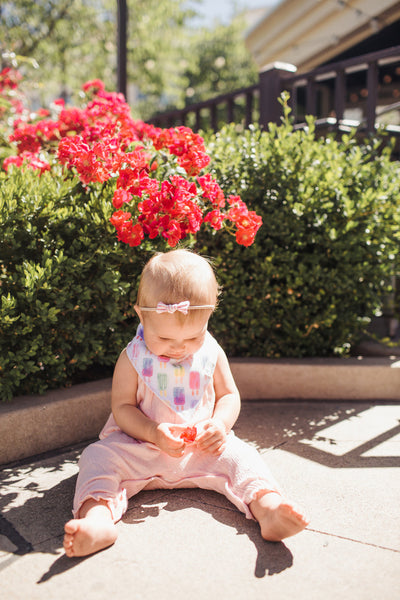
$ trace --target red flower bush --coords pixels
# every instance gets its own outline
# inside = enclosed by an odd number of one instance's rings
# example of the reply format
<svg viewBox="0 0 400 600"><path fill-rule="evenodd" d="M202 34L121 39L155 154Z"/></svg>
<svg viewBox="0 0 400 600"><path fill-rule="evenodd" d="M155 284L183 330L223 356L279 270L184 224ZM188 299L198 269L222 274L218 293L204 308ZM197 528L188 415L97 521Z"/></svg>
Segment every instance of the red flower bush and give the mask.
<svg viewBox="0 0 400 600"><path fill-rule="evenodd" d="M3 167L6 172L11 164L17 167L22 167L25 163L30 169L38 170L40 174L51 169L50 164L46 161L41 159L37 154L29 152L24 152L19 155L15 156L10 156L4 159L3 163Z"/></svg>
<svg viewBox="0 0 400 600"><path fill-rule="evenodd" d="M95 79L82 86L88 97L87 106L66 108L62 99L54 102L57 118L50 119L47 112L37 113L35 121L21 118L14 121L14 130L10 138L18 153L4 161L3 168L28 166L42 172L51 168L49 163L57 161L67 169L77 175L84 186L109 182L115 186L113 198L114 212L110 219L116 230L118 240L131 246L139 246L147 235L150 240L160 236L172 247L187 236L195 234L204 222L216 231L224 228L235 235L238 243L247 246L251 244L263 221L254 211L249 211L239 196L226 196L217 181L209 173L200 174L210 162L202 137L185 126L163 129L132 119L129 106L121 94L105 91L103 82ZM0 85L12 85L16 78L10 79L8 73L0 74Z"/></svg>

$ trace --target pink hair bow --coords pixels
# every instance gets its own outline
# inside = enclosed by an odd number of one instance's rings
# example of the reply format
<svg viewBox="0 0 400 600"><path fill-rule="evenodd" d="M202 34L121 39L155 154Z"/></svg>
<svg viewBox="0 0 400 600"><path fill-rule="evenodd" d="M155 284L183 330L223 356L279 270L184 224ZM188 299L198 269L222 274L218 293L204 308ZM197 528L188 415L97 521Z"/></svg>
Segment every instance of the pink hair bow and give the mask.
<svg viewBox="0 0 400 600"><path fill-rule="evenodd" d="M181 312L186 315L190 306L190 301L182 301L182 302L175 304L164 304L163 302L159 302L157 305L156 310L157 313L174 313L177 311Z"/></svg>

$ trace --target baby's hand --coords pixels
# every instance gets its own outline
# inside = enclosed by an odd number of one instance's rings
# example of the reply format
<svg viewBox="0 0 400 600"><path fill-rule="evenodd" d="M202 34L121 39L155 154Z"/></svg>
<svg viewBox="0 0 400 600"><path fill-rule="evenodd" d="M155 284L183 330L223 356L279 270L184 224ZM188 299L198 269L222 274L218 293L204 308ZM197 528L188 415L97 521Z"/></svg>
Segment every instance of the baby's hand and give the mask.
<svg viewBox="0 0 400 600"><path fill-rule="evenodd" d="M155 444L164 452L173 457L180 457L184 454L185 444L184 440L179 437L185 427L181 427L170 423L161 423L156 426L155 440Z"/></svg>
<svg viewBox="0 0 400 600"><path fill-rule="evenodd" d="M209 419L209 420L202 422L200 427L202 432L196 437L196 443L199 450L214 455L219 455L224 451L227 437L225 424L217 419Z"/></svg>

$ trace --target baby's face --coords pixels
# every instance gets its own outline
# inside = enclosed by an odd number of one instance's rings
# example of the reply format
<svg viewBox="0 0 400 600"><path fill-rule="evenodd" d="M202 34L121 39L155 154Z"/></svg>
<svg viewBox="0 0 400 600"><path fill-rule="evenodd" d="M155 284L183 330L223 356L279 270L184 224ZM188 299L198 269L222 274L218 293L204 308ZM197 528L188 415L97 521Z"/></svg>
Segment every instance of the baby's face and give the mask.
<svg viewBox="0 0 400 600"><path fill-rule="evenodd" d="M204 315L184 323L180 323L176 315L172 314L167 314L147 313L142 321L144 338L147 347L151 352L157 356L163 356L180 361L190 355L194 354L203 345L207 329L209 315L209 311L204 311Z"/></svg>

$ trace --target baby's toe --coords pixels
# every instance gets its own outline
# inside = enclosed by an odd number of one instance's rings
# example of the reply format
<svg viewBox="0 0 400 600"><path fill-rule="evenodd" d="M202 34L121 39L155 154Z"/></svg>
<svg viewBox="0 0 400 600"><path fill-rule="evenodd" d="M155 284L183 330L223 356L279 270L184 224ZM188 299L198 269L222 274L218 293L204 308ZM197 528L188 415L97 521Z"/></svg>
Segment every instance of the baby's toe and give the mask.
<svg viewBox="0 0 400 600"><path fill-rule="evenodd" d="M71 547L64 547L65 553L68 557L73 557L74 555L74 550L72 544Z"/></svg>
<svg viewBox="0 0 400 600"><path fill-rule="evenodd" d="M79 520L77 519L73 519L64 524L64 529L65 533L73 536L78 530L79 528Z"/></svg>

